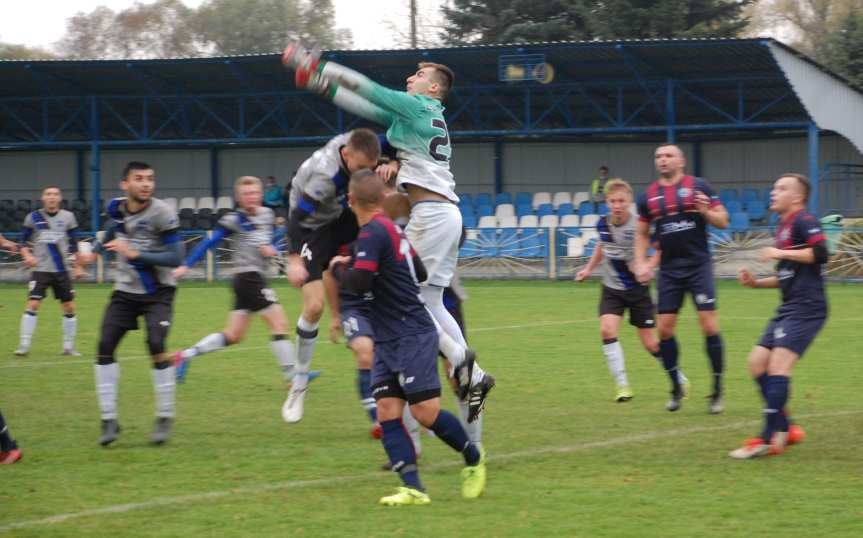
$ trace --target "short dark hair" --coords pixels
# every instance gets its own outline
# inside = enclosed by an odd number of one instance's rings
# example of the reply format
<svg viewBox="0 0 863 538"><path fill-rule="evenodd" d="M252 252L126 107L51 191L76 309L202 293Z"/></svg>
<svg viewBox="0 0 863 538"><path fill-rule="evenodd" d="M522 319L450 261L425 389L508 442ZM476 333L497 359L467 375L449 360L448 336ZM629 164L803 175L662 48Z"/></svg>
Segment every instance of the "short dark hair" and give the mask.
<svg viewBox="0 0 863 538"><path fill-rule="evenodd" d="M448 67L442 64L430 62L422 62L417 65L421 69L428 67L433 68L438 75L435 81L441 86L441 100L445 99L454 84L455 78L454 72Z"/></svg>
<svg viewBox="0 0 863 538"><path fill-rule="evenodd" d="M57 185L52 184L50 185L44 186L41 191L43 195L45 191L49 189L57 189L61 194L62 196L62 189Z"/></svg>
<svg viewBox="0 0 863 538"><path fill-rule="evenodd" d="M380 158L381 148L379 138L374 132L366 128L360 128L352 131L348 139L347 145L352 149L360 152L371 160L376 160Z"/></svg>
<svg viewBox="0 0 863 538"><path fill-rule="evenodd" d="M154 168L148 164L143 162L137 161L130 161L125 167L123 171L122 178L124 179L128 177L130 171L135 170L149 170Z"/></svg>
<svg viewBox="0 0 863 538"><path fill-rule="evenodd" d="M373 170L367 169L362 169L353 173L350 178L349 187L349 191L357 203L363 207L367 207L379 205L383 202L384 196L384 182Z"/></svg>
<svg viewBox="0 0 863 538"><path fill-rule="evenodd" d="M807 176L797 173L783 173L778 177L790 177L796 179L801 188L803 192L804 198L804 202L808 202L811 191L811 184Z"/></svg>
<svg viewBox="0 0 863 538"><path fill-rule="evenodd" d="M599 167L599 170L603 170L607 172L609 171L609 168L607 166L603 165Z"/></svg>

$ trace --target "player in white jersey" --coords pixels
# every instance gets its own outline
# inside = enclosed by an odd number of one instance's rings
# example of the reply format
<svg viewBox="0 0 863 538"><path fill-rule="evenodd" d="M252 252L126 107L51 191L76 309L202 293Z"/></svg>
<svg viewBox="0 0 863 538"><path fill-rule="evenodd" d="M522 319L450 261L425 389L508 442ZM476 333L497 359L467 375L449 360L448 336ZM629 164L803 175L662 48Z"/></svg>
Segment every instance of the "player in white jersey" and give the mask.
<svg viewBox="0 0 863 538"><path fill-rule="evenodd" d="M233 240L233 259L235 267L233 286L235 301L223 331L207 335L193 346L173 354L178 382L183 382L191 359L203 354L223 349L228 346L239 342L245 337L254 315L258 314L270 329L272 337L270 347L288 382L293 378L295 366L294 350L286 334L288 325L286 317L273 289L269 288L266 281L271 259L278 254L273 241L274 214L272 209L262 206L263 193L261 179L251 176L242 176L234 183L234 193L238 209L223 216L212 236L200 244L174 272L175 277L180 278L186 275L188 269L204 256L208 250L214 248L226 237L231 236Z"/></svg>
<svg viewBox="0 0 863 538"><path fill-rule="evenodd" d="M170 355L165 351L165 343L172 321L176 282L171 269L180 265L184 256L183 240L179 233L179 219L175 210L165 202L154 197L155 173L152 167L143 162L131 162L126 166L120 186L127 196L110 201L107 211L113 224L103 240L94 245L96 251L109 251L116 255L115 286L102 320L95 374L102 422L100 444L106 446L114 442L120 431L117 402L120 369L113 354L127 331L138 329L138 318L143 316L146 324L148 350L153 362L152 378L156 396L156 420L150 443L160 445L169 439L175 411L175 374Z"/></svg>
<svg viewBox="0 0 863 538"><path fill-rule="evenodd" d="M396 149L401 166L397 180L398 187L407 192L412 208L410 222L405 230L406 236L419 254L428 272L428 279L422 283L421 293L434 318L446 334L467 350L467 344L456 322L443 304L443 289L450 284L457 264L458 244L462 227L461 215L456 205L455 183L449 165L452 151L442 104L455 79L449 67L433 63L421 63L416 73L408 77L405 92L395 91L375 83L363 75L338 64L320 59L319 54L309 53L298 43L293 43L283 52L283 65L296 70L295 79L298 86L322 93L337 105L351 112L386 126L388 142ZM473 421L482 410L486 396L494 385L494 378L484 372L474 360L472 352L467 358L452 363L460 386L460 394L467 408L468 421Z"/></svg>
<svg viewBox="0 0 863 538"><path fill-rule="evenodd" d="M46 297L48 288L52 289L55 298L60 301L64 317L62 322L63 342L63 355L81 356L74 348L77 326L72 280L84 276L83 266L91 261L91 255L78 252L77 221L73 213L61 208L62 192L58 186L48 186L42 189L41 199L43 207L28 214L24 221L21 254L26 266L33 269L29 283L28 302L20 323L20 343L14 354L25 357L30 349L33 335L37 325L37 313L42 301ZM67 253L75 255L75 265L70 268L66 259Z"/></svg>
<svg viewBox="0 0 863 538"><path fill-rule="evenodd" d="M607 359L609 370L616 383L615 402L629 401L634 396L625 369L623 349L618 339L621 320L626 308L630 313L630 324L636 327L641 343L647 351L661 362L658 339L656 334L655 309L649 293L649 285L638 282L631 269L634 258L634 241L636 229L636 219L630 211L633 200L632 187L622 179L613 179L606 184L604 190L605 199L610 211L610 215L601 217L597 224L599 240L586 267L576 274L576 282L584 281L600 263L602 270L602 292L599 305L600 333L603 343L603 352ZM682 372L678 370L677 374L681 384L685 386L688 382ZM655 255L651 259L651 267L655 267L659 257Z"/></svg>

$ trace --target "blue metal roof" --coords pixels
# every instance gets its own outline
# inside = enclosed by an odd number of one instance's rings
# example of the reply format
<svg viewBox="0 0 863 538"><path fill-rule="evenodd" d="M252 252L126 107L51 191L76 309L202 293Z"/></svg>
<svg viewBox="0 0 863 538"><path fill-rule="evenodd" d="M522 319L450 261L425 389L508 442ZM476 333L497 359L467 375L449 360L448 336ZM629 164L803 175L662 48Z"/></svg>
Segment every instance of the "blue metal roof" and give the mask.
<svg viewBox="0 0 863 538"><path fill-rule="evenodd" d="M456 72L456 86L446 104L451 136L457 138L584 136L634 134L693 136L758 129L803 129L811 121L768 47L780 43L763 39L686 39L538 43L407 50L330 51L326 56L355 69L390 87L401 88L419 60L445 63ZM0 61L0 148L40 148L90 145L253 144L309 143L362 124L316 96L294 88L291 73L282 68L278 54L227 57L148 60L83 60ZM555 77L548 85L536 81L502 82L499 78L500 55L541 54L554 69Z"/></svg>

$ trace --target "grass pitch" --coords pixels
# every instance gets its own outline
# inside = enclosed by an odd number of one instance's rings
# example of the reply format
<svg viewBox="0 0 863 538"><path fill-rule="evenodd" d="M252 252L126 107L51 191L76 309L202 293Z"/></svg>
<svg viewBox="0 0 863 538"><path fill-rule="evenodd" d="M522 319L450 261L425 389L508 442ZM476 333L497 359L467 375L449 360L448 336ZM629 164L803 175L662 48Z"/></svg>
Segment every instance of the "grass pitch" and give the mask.
<svg viewBox="0 0 863 538"><path fill-rule="evenodd" d="M80 359L60 357L60 313L55 301L44 302L32 352L25 360L12 356L25 297L24 285L0 285L0 320L5 329L0 342L0 406L24 452L24 462L0 468L0 534L19 536L518 536L863 536L863 460L857 447L863 438L863 406L859 397L863 375L859 338L863 315L863 285L830 285L830 319L793 376L791 407L809 438L782 456L753 461L732 461L725 453L760 429L760 402L744 362L779 300L777 290L747 290L733 283L721 283L718 292L727 366L725 414L708 416L709 366L691 304L685 306L679 327L682 365L694 389L677 414L663 411L668 389L665 374L626 324L621 334L635 400L618 405L600 346L596 316L599 285L564 282L469 282L466 310L469 340L498 382L486 410L485 441L490 457L488 490L478 501L460 499L459 457L434 437L424 436L420 471L433 501L428 507L379 508L376 500L399 484L396 476L376 470L385 458L381 445L368 437L368 424L355 393L355 363L346 347L325 342L325 329L312 366L325 374L310 386L303 422L288 426L279 415L286 392L262 323L257 323L244 343L194 361L186 384L178 387L178 416L171 442L159 448L147 445L153 414L153 392L142 332L129 333L120 348L120 440L107 450L97 446L99 423L92 368L101 314L110 291L107 286L78 285ZM231 300L227 284L186 283L179 290L170 348L185 346L222 327ZM291 320L299 314L299 293L280 283L275 284Z"/></svg>

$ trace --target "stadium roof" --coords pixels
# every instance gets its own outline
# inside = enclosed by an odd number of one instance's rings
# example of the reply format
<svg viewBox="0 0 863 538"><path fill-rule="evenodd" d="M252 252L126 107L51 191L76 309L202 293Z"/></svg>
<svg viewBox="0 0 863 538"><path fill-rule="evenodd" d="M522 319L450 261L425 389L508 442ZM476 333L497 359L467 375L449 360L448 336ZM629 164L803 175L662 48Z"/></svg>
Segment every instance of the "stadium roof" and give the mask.
<svg viewBox="0 0 863 538"><path fill-rule="evenodd" d="M786 46L771 39L687 39L534 43L425 49L332 51L326 55L391 87L400 88L419 60L447 63L456 73L456 86L446 105L452 137L475 138L618 136L693 137L771 131L778 133L806 130L812 122L846 136L863 152L863 94L844 80ZM311 94L295 90L290 73L282 68L277 54L226 57L146 60L78 60L0 61L0 148L43 148L91 145L188 145L309 143L363 123Z"/></svg>

